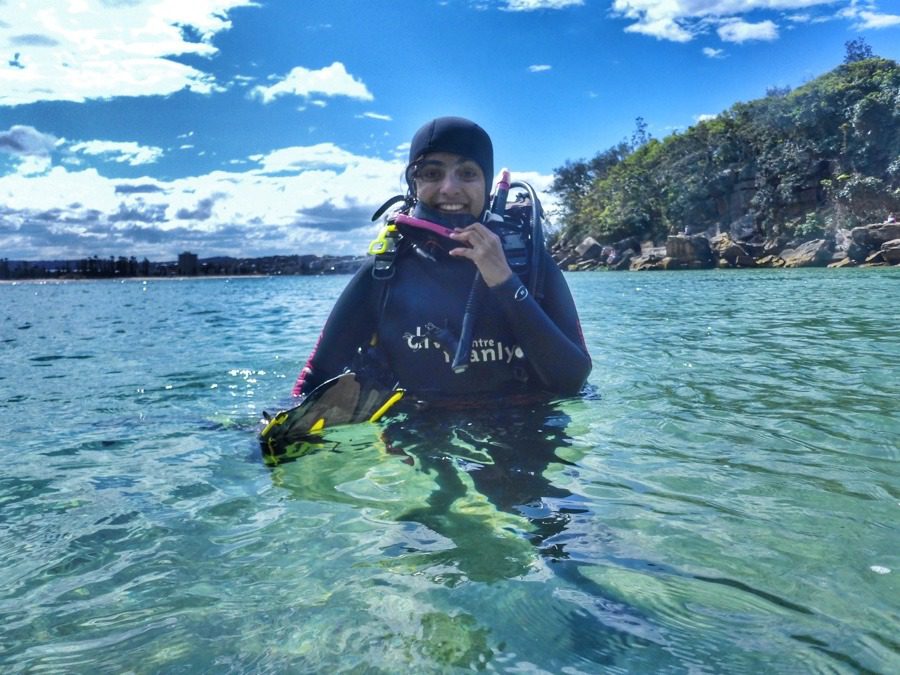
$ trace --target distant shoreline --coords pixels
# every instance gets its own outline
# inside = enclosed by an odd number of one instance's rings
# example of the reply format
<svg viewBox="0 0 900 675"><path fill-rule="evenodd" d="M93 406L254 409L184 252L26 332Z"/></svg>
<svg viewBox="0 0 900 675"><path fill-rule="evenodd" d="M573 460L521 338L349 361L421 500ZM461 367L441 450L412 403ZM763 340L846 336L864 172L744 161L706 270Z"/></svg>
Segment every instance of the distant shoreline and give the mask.
<svg viewBox="0 0 900 675"><path fill-rule="evenodd" d="M165 276L131 277L118 278L112 277L84 278L58 278L50 277L15 279L0 279L0 285L33 284L44 284L51 283L56 284L90 282L102 282L117 281L121 283L132 282L146 283L152 281L164 281L162 282L191 280L252 279L258 279L288 276L313 276L311 275L286 275L264 274L243 274L241 275L201 275L193 276L187 275ZM326 276L334 276L333 273Z"/></svg>
<svg viewBox="0 0 900 675"><path fill-rule="evenodd" d="M339 272L325 275L288 275L266 274L222 275L187 276L189 275L149 277L129 277L118 279L113 277L103 278L58 278L0 279L0 286L15 285L59 285L71 283L100 282L139 283L145 284L149 282L178 282L200 280L260 279L294 277L350 276L352 272ZM719 270L728 273L734 271L787 270L812 269L897 269L899 265L880 264L867 264L837 267L828 266L822 267L754 267L675 269L664 271L679 272ZM584 270L563 270L580 276L585 272L605 273L614 271L603 268L595 268ZM626 271L637 272L643 270L627 270Z"/></svg>

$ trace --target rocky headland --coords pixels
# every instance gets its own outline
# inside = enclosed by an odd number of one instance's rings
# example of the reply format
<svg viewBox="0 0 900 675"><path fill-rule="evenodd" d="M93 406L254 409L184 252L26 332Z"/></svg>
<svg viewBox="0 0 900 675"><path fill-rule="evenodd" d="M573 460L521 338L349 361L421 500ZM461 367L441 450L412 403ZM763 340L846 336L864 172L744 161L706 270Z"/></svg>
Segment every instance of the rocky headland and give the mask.
<svg viewBox="0 0 900 675"><path fill-rule="evenodd" d="M670 235L662 246L640 241L632 237L610 244L600 244L590 236L577 243L563 241L554 246L552 253L560 268L571 271L603 269L612 270L669 270L727 268L745 268L887 266L900 264L900 223L886 222L855 227L851 230L838 230L821 238L805 240L763 239L757 236L736 237L730 233Z"/></svg>

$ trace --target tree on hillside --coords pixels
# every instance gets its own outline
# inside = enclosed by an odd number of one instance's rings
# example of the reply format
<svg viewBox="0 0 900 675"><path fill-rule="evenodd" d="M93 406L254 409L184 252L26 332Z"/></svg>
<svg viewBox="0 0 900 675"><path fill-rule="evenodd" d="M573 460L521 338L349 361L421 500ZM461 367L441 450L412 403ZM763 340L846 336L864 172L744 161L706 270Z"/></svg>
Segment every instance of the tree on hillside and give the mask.
<svg viewBox="0 0 900 675"><path fill-rule="evenodd" d="M644 118L639 116L635 120L635 130L632 134L631 139L631 146L632 152L645 145L650 141L652 137L648 131L648 126Z"/></svg>
<svg viewBox="0 0 900 675"><path fill-rule="evenodd" d="M790 86L782 86L774 85L766 88L766 97L784 97L790 94L792 89Z"/></svg>
<svg viewBox="0 0 900 675"><path fill-rule="evenodd" d="M866 42L864 38L859 38L845 42L845 51L844 64L849 64L875 57L872 49Z"/></svg>
<svg viewBox="0 0 900 675"><path fill-rule="evenodd" d="M753 101L738 103L716 117L660 140L642 138L647 129L640 119L631 143L623 141L588 161L569 162L556 172L551 188L559 197L563 241L577 241L589 235L608 243L631 236L659 240L676 232L729 231L740 236L755 235L767 239L822 236L824 228L850 227L882 218L900 206L900 66L894 61L873 57L848 62L792 91L781 91ZM870 53L864 42L853 45L854 53Z"/></svg>
<svg viewBox="0 0 900 675"><path fill-rule="evenodd" d="M554 170L554 179L549 189L553 193L559 195L562 208L561 216L564 222L573 222L580 210L578 205L579 199L590 191L594 183L606 177L611 169L623 161L631 152L631 148L627 142L623 141L618 144L604 151L598 153L590 160L567 161L564 166Z"/></svg>

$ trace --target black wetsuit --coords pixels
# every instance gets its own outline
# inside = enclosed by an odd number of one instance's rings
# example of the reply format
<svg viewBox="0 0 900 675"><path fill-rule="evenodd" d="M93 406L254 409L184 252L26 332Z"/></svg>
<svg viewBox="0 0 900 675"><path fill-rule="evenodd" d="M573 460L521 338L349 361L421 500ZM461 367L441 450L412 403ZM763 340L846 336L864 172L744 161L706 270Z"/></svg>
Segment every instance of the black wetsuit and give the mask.
<svg viewBox="0 0 900 675"><path fill-rule="evenodd" d="M455 373L451 368L453 353L428 326L458 337L476 268L470 260L453 258L437 250L437 260L430 260L407 249L398 255L391 280L377 280L372 275L374 259L370 257L349 283L330 314L317 345L294 387L294 395L303 395L351 365L359 348L367 346L377 334L377 351L403 387L413 396L427 401L489 393L512 394L532 391L574 396L581 389L592 367L582 335L574 303L561 272L546 252L541 254L545 275L540 305L531 294L524 293L524 282L516 275L497 287L481 289L470 362L465 372Z"/></svg>

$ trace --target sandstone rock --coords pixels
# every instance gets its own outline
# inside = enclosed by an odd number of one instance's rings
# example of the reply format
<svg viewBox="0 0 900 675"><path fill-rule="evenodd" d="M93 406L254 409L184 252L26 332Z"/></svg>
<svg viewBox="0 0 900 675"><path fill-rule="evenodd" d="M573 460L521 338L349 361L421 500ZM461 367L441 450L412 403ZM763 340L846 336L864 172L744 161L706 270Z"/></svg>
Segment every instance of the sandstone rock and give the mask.
<svg viewBox="0 0 900 675"><path fill-rule="evenodd" d="M880 249L884 259L888 264L895 265L900 264L900 238L892 240L883 243Z"/></svg>
<svg viewBox="0 0 900 675"><path fill-rule="evenodd" d="M673 270L686 269L692 261L691 259L677 258L669 256L665 256L659 263L661 269L666 270Z"/></svg>
<svg viewBox="0 0 900 675"><path fill-rule="evenodd" d="M560 269L567 270L574 266L577 260L577 258L573 255L567 255L557 259L557 265Z"/></svg>
<svg viewBox="0 0 900 675"><path fill-rule="evenodd" d="M677 267L673 267L670 269L686 269L695 270L708 269L712 267L714 263L708 262L703 262L696 260L689 261L679 261L679 265Z"/></svg>
<svg viewBox="0 0 900 675"><path fill-rule="evenodd" d="M690 238L684 235L672 235L667 238L666 245L666 256L672 258L677 258L687 260L694 258L694 254L693 246Z"/></svg>
<svg viewBox="0 0 900 675"><path fill-rule="evenodd" d="M835 250L844 252L846 253L852 242L850 230L843 228L839 228L834 231L835 245Z"/></svg>
<svg viewBox="0 0 900 675"><path fill-rule="evenodd" d="M853 241L860 246L873 250L880 248L882 244L895 239L900 239L900 223L877 223L858 227L852 229L850 234Z"/></svg>
<svg viewBox="0 0 900 675"><path fill-rule="evenodd" d="M749 256L755 259L759 258L766 254L765 244L763 242L753 241L741 241L740 245Z"/></svg>
<svg viewBox="0 0 900 675"><path fill-rule="evenodd" d="M775 256L786 247L787 239L782 236L766 240L763 244L761 256L765 256L770 255Z"/></svg>
<svg viewBox="0 0 900 675"><path fill-rule="evenodd" d="M870 249L851 240L848 245L846 251L849 258L858 263L863 262L867 256L871 251Z"/></svg>
<svg viewBox="0 0 900 675"><path fill-rule="evenodd" d="M636 256L631 259L630 268L633 271L653 271L665 269L663 265L666 259L655 255L649 255L645 256Z"/></svg>
<svg viewBox="0 0 900 675"><path fill-rule="evenodd" d="M643 256L649 256L653 255L660 259L666 256L666 246L656 246L651 243L653 242L646 242L641 244L640 255Z"/></svg>
<svg viewBox="0 0 900 675"><path fill-rule="evenodd" d="M876 266L885 264L886 260L883 252L880 250L871 254L865 259L864 264L871 266Z"/></svg>
<svg viewBox="0 0 900 675"><path fill-rule="evenodd" d="M856 263L848 256L839 260L832 262L827 265L828 268L839 268L852 266Z"/></svg>
<svg viewBox="0 0 900 675"><path fill-rule="evenodd" d="M704 235L695 235L691 236L683 235L673 235L668 237L665 249L666 257L687 262L698 261L703 264L712 265L713 257L709 241Z"/></svg>
<svg viewBox="0 0 900 675"><path fill-rule="evenodd" d="M726 233L717 237L711 242L713 251L718 255L719 263L719 267L727 266L738 267L755 267L755 261L740 244L735 241ZM721 264L723 260L728 264L726 266Z"/></svg>
<svg viewBox="0 0 900 675"><path fill-rule="evenodd" d="M620 257L630 250L632 256L638 255L641 250L641 242L635 237L628 237L612 244L613 248L617 254L617 258Z"/></svg>
<svg viewBox="0 0 900 675"><path fill-rule="evenodd" d="M756 260L756 267L780 267L784 266L784 260L776 255L766 255Z"/></svg>
<svg viewBox="0 0 900 675"><path fill-rule="evenodd" d="M575 247L575 253L578 258L585 260L589 259L594 260L598 260L603 247L592 237L586 237L582 242Z"/></svg>
<svg viewBox="0 0 900 675"><path fill-rule="evenodd" d="M892 240L900 238L900 223L877 223L853 228L850 233L851 242L848 246L848 255L857 262L864 262L871 253L880 250L882 245Z"/></svg>
<svg viewBox="0 0 900 675"><path fill-rule="evenodd" d="M830 262L833 250L833 244L827 240L823 239L818 239L806 242L795 248L782 251L781 256L785 263L785 267L800 267L825 266Z"/></svg>
<svg viewBox="0 0 900 675"><path fill-rule="evenodd" d="M632 258L636 255L634 249L628 249L616 256L610 256L607 263L610 270L614 270L617 271L629 269Z"/></svg>
<svg viewBox="0 0 900 675"><path fill-rule="evenodd" d="M630 269L637 272L651 270L682 269L687 269L688 261L678 260L654 253L640 255L634 255L631 259Z"/></svg>

